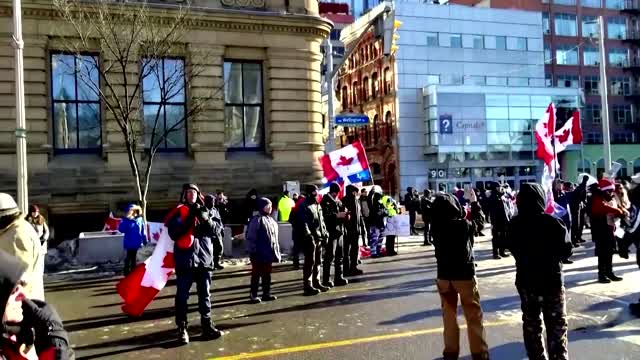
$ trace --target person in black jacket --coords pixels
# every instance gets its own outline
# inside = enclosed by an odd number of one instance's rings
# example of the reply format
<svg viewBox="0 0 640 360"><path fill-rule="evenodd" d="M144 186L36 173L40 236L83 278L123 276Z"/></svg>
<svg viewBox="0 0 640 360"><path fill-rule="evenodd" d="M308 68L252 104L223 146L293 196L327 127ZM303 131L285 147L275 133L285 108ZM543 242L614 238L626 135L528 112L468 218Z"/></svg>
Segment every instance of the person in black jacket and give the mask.
<svg viewBox="0 0 640 360"><path fill-rule="evenodd" d="M222 332L216 329L211 318L211 303L210 299L211 273L213 269L213 248L212 239L220 237L222 232L221 221L214 208L210 209L206 208L200 196L200 191L196 184L185 184L183 188L182 200L176 211L166 222L170 237L175 241L174 252L176 279L176 295L175 299L176 315L176 323L178 327L178 341L182 344L189 344L189 339L187 318L190 289L195 281L197 290L203 337L207 339L216 339L222 336Z"/></svg>
<svg viewBox="0 0 640 360"><path fill-rule="evenodd" d="M328 288L332 288L335 286L344 286L349 283L343 276L343 260L344 254L343 250L344 224L347 214L342 203L337 197L341 190L340 186L336 183L331 183L329 193L324 195L321 204L322 212L329 237L324 248L323 271L323 281L322 285ZM331 280L331 264L335 262L334 279L333 283Z"/></svg>
<svg viewBox="0 0 640 360"><path fill-rule="evenodd" d="M451 194L444 193L436 195L432 209L432 228L437 266L437 287L441 298L444 326L444 338L445 346L443 354L444 360L459 359L459 327L457 321L457 305L459 297L465 315L472 359L489 359L489 354L483 322L483 316L477 282L475 276L475 268L473 248L473 226L465 217L466 213L456 197Z"/></svg>
<svg viewBox="0 0 640 360"><path fill-rule="evenodd" d="M343 199L343 204L346 208L347 214L345 230L344 251L345 257L343 262L344 266L344 274L347 276L353 276L362 275L363 271L357 268L359 252L359 245L358 243L361 232L366 228L365 221L362 212L360 200L358 199L359 191L357 187L349 184L346 188L346 195Z"/></svg>
<svg viewBox="0 0 640 360"><path fill-rule="evenodd" d="M569 198L572 222L572 227L571 231L572 237L572 241L575 246L586 241L582 239L585 223L584 214L584 209L586 205L587 197L587 183L589 179L586 175L582 180L581 184L576 187L571 193Z"/></svg>
<svg viewBox="0 0 640 360"><path fill-rule="evenodd" d="M203 236L210 238L213 246L213 270L222 270L225 268L221 264L221 259L224 249L223 241L224 235L224 226L221 214L215 203L215 197L210 194L205 196L204 202L205 204L205 208L208 210L210 219L214 222L214 226L208 234L203 234Z"/></svg>
<svg viewBox="0 0 640 360"><path fill-rule="evenodd" d="M488 210L490 214L492 229L492 242L493 258L497 259L510 256L505 252L504 240L505 234L509 221L509 217L506 210L503 198L503 188L498 184L494 184L491 190L491 195L487 201L488 205Z"/></svg>
<svg viewBox="0 0 640 360"><path fill-rule="evenodd" d="M406 209L409 213L410 219L410 235L418 235L417 230L416 232L415 226L417 214L420 209L420 201L418 193L413 187L407 187L407 193L404 199L404 205Z"/></svg>
<svg viewBox="0 0 640 360"><path fill-rule="evenodd" d="M422 198L420 201L420 205L422 218L424 225L424 241L423 246L429 246L433 245L432 241L431 226L432 216L431 212L433 203L431 190L425 189Z"/></svg>
<svg viewBox="0 0 640 360"><path fill-rule="evenodd" d="M562 271L562 260L571 256L573 247L567 229L562 221L545 213L545 192L539 184L523 184L517 197L518 215L513 218L508 227L506 242L516 261L516 286L520 295L523 315L523 336L526 349L530 359L546 359L540 315L542 311L547 335L547 351L551 359L568 359L567 336L568 327L566 309L565 290Z"/></svg>
<svg viewBox="0 0 640 360"><path fill-rule="evenodd" d="M370 215L370 224L371 242L370 240L371 257L376 258L381 256L382 234L386 226L386 221L389 214L384 204L382 204L382 189L378 186L375 185L369 196L370 199L369 203Z"/></svg>
<svg viewBox="0 0 640 360"><path fill-rule="evenodd" d="M247 224L253 217L259 213L257 207L258 191L255 189L251 189L247 194L245 198L244 206L244 210L245 224Z"/></svg>
<svg viewBox="0 0 640 360"><path fill-rule="evenodd" d="M305 197L305 201L296 212L297 219L296 224L299 228L299 232L302 239L305 257L303 271L303 275L304 295L311 296L330 290L320 283L319 268L321 261L322 249L328 238L328 234L326 229L321 206L318 203L318 188L314 185L305 185L304 189Z"/></svg>

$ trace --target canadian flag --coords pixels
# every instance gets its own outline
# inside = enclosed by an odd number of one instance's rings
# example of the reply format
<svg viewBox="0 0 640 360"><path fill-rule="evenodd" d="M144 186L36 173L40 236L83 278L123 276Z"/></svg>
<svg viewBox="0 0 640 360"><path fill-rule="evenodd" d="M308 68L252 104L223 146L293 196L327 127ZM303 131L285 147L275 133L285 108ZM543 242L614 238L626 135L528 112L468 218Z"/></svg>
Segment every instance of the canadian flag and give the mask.
<svg viewBox="0 0 640 360"><path fill-rule="evenodd" d="M537 144L537 149L536 154L538 158L542 160L546 165L550 165L555 159L555 155L553 145L553 140L555 129L555 108L552 102L550 103L545 113L537 123L535 129L535 136Z"/></svg>
<svg viewBox="0 0 640 360"><path fill-rule="evenodd" d="M354 143L324 155L319 159L323 172L323 183L328 184L332 182L353 178L360 180L350 182L358 182L370 180L369 165L364 148L360 142L354 142Z"/></svg>
<svg viewBox="0 0 640 360"><path fill-rule="evenodd" d="M565 150L569 145L578 144L582 143L582 133L579 115L579 111L574 111L572 117L565 124L562 128L555 132L555 143L556 153L559 153Z"/></svg>
<svg viewBox="0 0 640 360"><path fill-rule="evenodd" d="M160 228L154 227L155 232L150 234L151 239L157 239L157 243L154 251L151 256L143 263L138 265L130 274L119 282L116 287L118 293L123 300L122 311L127 314L133 316L140 316L147 307L164 287L175 268L175 264L173 255L174 243L168 234L168 229L164 225Z"/></svg>
<svg viewBox="0 0 640 360"><path fill-rule="evenodd" d="M108 217L105 221L105 224L103 228L103 231L117 231L121 221L121 219L113 216L113 213L110 213Z"/></svg>

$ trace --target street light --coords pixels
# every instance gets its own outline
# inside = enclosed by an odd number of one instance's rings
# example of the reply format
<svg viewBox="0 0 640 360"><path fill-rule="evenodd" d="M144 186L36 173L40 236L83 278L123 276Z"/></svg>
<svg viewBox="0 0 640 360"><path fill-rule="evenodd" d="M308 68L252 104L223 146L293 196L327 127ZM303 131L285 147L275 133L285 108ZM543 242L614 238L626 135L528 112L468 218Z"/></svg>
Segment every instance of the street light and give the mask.
<svg viewBox="0 0 640 360"><path fill-rule="evenodd" d="M16 128L15 132L16 140L17 197L17 203L19 208L23 213L27 213L28 205L27 162L26 133L27 134L25 116L23 53L24 43L22 37L21 8L21 0L13 0L13 23L14 27L13 44L15 51L15 70L16 104Z"/></svg>

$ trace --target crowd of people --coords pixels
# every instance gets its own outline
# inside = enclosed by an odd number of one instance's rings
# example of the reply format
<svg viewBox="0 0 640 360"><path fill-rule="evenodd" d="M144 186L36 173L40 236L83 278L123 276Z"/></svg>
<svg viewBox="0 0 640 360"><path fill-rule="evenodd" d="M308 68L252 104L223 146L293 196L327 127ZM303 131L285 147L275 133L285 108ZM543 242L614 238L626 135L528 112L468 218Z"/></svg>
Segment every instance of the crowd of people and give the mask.
<svg viewBox="0 0 640 360"><path fill-rule="evenodd" d="M581 247L583 227L590 226L598 263L598 282L605 283L623 280L613 272L612 258L615 253L627 259L632 243L638 249L637 260L640 267L640 178L632 183L616 183L604 176L594 183L586 176L579 185L558 181L554 188L555 209L550 215L545 192L539 184L522 184L518 193L505 184L492 183L487 190L456 189L452 192L426 190L421 194L409 187L401 203L409 214L411 235L418 235L417 216L423 217L423 246L434 246L437 269L437 288L441 298L444 327L444 360L457 359L460 351L457 309L459 300L466 320L472 359L489 359L474 253L475 238L484 234L486 222L491 222L493 258L498 259L514 255L516 267L516 288L521 300L524 344L530 359L568 359L567 318L563 264L570 263L574 247ZM252 190L246 197L243 215L246 219L245 242L251 265L249 301L254 304L278 299L271 291L273 264L282 261L277 221L291 222L294 247L290 255L297 270L300 266L299 254L303 254L302 288L305 296L314 296L349 283L349 278L362 275L360 239L373 258L396 255L395 235L385 233L387 221L401 211L400 205L378 186L362 189L350 184L344 189L334 182L322 197L316 185L305 185L301 194L284 193L275 203ZM0 310L4 313L1 325L0 358L67 359L72 353L60 318L54 309L44 302L43 275L49 229L37 206L31 206L27 215L21 214L11 195L0 194ZM164 223L173 242L176 280L175 317L180 344L189 344L187 316L190 288L196 284L203 339L217 339L223 335L212 320L210 294L213 270L223 269L220 260L224 227L229 217L228 201L221 191L214 195L203 194L196 184L185 184L178 205L168 214ZM128 275L136 264L137 251L147 242L142 209L130 204L119 228L124 235L123 245L127 251L124 272ZM639 303L631 305L631 312L640 317ZM543 322L547 333L546 348L543 336Z"/></svg>

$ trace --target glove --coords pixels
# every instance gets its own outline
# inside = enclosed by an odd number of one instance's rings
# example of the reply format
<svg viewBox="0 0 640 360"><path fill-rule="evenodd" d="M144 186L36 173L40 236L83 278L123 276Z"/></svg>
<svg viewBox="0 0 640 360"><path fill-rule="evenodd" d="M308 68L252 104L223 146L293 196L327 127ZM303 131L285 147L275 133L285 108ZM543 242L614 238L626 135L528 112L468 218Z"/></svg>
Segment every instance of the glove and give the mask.
<svg viewBox="0 0 640 360"><path fill-rule="evenodd" d="M55 348L59 349L68 348L69 341L67 332L64 329L62 321L58 313L53 307L42 301L27 299L23 301L24 323L32 326L35 334L35 342L36 352L40 353L50 348Z"/></svg>

